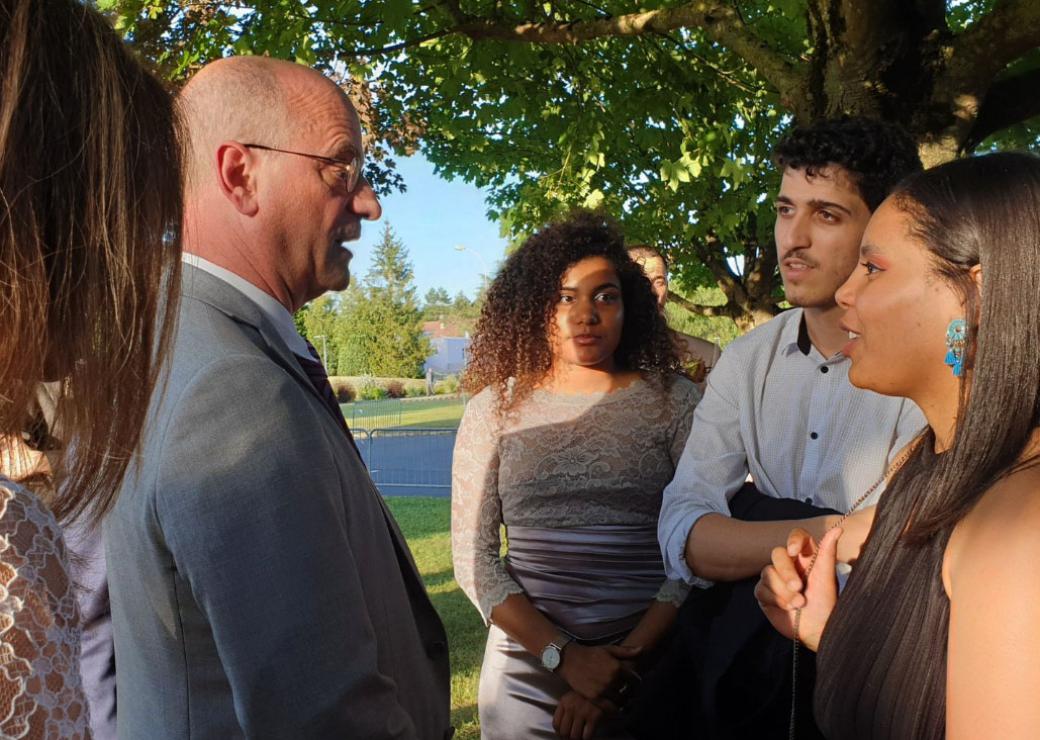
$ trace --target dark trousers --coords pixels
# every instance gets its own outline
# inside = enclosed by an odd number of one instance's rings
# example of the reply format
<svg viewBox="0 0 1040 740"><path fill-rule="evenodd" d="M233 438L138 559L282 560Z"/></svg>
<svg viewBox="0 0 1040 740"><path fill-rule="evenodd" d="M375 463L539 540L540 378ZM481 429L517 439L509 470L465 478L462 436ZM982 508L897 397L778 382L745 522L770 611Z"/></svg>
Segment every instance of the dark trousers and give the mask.
<svg viewBox="0 0 1040 740"><path fill-rule="evenodd" d="M639 740L786 740L788 733L792 696L792 642L775 631L763 615L752 594L759 578L755 577L702 589L694 588L680 610L669 648L645 679L631 712L630 729ZM749 482L729 501L732 517L748 521L771 521L808 518L837 512L792 499L778 499L763 495ZM823 740L813 720L812 693L815 680L815 656L810 650L799 648L796 735L800 740Z"/></svg>

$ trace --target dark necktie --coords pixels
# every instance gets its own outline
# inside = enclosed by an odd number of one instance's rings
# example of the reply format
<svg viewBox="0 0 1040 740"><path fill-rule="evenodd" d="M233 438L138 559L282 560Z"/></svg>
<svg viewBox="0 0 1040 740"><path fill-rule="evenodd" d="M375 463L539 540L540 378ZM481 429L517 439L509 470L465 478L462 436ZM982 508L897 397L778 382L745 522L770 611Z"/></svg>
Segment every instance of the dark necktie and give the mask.
<svg viewBox="0 0 1040 740"><path fill-rule="evenodd" d="M308 340L307 347L311 356L310 360L301 356L296 356L300 365L307 375L310 381L328 408L343 430L351 444L361 458L360 452L346 422L332 388L326 371L314 346Z"/></svg>

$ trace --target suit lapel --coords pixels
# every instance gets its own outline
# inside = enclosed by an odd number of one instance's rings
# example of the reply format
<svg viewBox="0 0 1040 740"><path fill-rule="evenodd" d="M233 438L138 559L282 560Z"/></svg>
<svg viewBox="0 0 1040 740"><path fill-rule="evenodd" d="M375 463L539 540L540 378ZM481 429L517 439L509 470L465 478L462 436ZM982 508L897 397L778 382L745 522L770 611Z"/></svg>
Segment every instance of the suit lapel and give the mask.
<svg viewBox="0 0 1040 740"><path fill-rule="evenodd" d="M185 264L182 279L182 296L203 302L238 322L254 328L264 341L266 354L289 374L327 409L325 402L276 330L257 305L245 295L224 281L191 264ZM371 493L379 507L394 544L394 548L402 569L410 573L415 582L422 586L423 582L402 533L374 484L369 480ZM337 425L336 432L343 437L342 444L351 456L358 455ZM362 475L369 476L361 464ZM326 411L330 421L334 423L330 413Z"/></svg>

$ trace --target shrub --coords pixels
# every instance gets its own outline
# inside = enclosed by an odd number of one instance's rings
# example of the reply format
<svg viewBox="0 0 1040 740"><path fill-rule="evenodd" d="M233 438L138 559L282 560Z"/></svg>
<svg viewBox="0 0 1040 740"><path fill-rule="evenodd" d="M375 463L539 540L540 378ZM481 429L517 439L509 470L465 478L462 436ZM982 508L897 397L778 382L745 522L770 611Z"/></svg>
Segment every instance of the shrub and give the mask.
<svg viewBox="0 0 1040 740"><path fill-rule="evenodd" d="M388 397L392 399L399 399L405 397L406 393L404 384L399 380L391 380L386 385L386 392Z"/></svg>
<svg viewBox="0 0 1040 740"><path fill-rule="evenodd" d="M362 376L358 379L357 386L357 397L361 400L377 400L385 398L387 394L386 389L381 386L372 376Z"/></svg>
<svg viewBox="0 0 1040 740"><path fill-rule="evenodd" d="M459 389L459 381L456 375L450 375L435 383L434 390L435 394L440 395L445 395L456 394Z"/></svg>
<svg viewBox="0 0 1040 740"><path fill-rule="evenodd" d="M349 383L339 380L329 380L338 403L342 404L351 402L356 398L357 394L353 386Z"/></svg>
<svg viewBox="0 0 1040 740"><path fill-rule="evenodd" d="M426 392L424 386L411 384L406 387L406 396L410 398L417 397L425 396Z"/></svg>

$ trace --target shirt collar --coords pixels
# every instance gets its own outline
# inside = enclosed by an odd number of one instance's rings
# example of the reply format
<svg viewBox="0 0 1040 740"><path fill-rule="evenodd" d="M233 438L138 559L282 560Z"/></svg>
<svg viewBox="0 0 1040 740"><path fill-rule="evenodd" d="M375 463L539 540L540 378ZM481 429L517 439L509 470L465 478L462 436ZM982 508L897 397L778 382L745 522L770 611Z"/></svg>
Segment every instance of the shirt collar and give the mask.
<svg viewBox="0 0 1040 740"><path fill-rule="evenodd" d="M306 341L297 330L291 313L272 296L237 274L196 255L184 252L181 258L184 262L204 271L225 282L243 294L255 304L272 324L280 337L294 354L307 359L311 357Z"/></svg>
<svg viewBox="0 0 1040 740"><path fill-rule="evenodd" d="M811 357L815 350L818 358L822 357L813 345L808 330L805 315L802 309L798 308L790 310L799 312L796 320L793 316L784 328L781 337L780 346L784 348L785 354L789 355L795 352L799 352L806 357ZM822 359L827 364L841 362L848 359L839 351L831 357Z"/></svg>
<svg viewBox="0 0 1040 740"><path fill-rule="evenodd" d="M808 356L811 352L813 347L808 330L805 316L803 312L798 323L798 329L797 338L795 343L797 348L803 355Z"/></svg>

